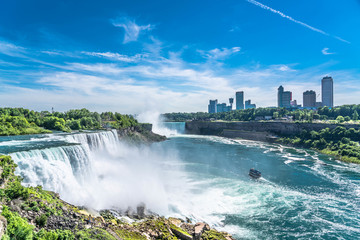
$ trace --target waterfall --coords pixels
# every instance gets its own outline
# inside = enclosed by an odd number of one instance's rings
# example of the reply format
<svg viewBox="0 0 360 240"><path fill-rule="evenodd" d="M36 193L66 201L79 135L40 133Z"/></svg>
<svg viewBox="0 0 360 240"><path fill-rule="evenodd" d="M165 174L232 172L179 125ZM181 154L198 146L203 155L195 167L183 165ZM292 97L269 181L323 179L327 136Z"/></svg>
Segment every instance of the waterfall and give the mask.
<svg viewBox="0 0 360 240"><path fill-rule="evenodd" d="M70 201L83 198L88 194L86 188L90 180L96 178L95 159L99 153L111 155L116 153L119 139L116 130L109 131L69 134L58 137L49 137L48 142L60 140L69 143L62 146L38 149L33 149L26 151L15 152L10 154L13 159L18 165L16 173L24 178L23 184L27 186L34 186L41 185L45 189L57 192ZM25 141L22 145L26 145Z"/></svg>
<svg viewBox="0 0 360 240"><path fill-rule="evenodd" d="M166 214L168 210L168 191L176 186L178 192L183 181L182 176L178 176L173 165L177 158L174 152L165 151L154 146L130 146L126 143L119 140L116 130L112 131L105 131L69 134L53 134L46 137L29 140L24 140L22 144L18 141L10 154L18 166L16 173L24 178L23 184L33 186L41 185L45 189L59 193L62 199L75 205L84 205L97 209L112 208L125 209L129 207L135 208L140 202L144 202L147 207L160 214ZM8 142L9 146L14 142ZM32 144L27 143L32 140Z"/></svg>

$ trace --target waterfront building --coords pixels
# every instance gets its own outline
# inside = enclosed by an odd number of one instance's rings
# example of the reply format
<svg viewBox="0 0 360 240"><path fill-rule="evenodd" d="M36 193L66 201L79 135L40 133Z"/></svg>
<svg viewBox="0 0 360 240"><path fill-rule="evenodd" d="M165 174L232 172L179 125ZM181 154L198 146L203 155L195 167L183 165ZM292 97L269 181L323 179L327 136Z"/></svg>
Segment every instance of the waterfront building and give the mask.
<svg viewBox="0 0 360 240"><path fill-rule="evenodd" d="M256 104L251 104L251 100L250 99L246 101L245 102L245 109L247 109L256 108Z"/></svg>
<svg viewBox="0 0 360 240"><path fill-rule="evenodd" d="M239 91L237 92L236 93L236 110L243 110L244 108L244 93L243 91Z"/></svg>
<svg viewBox="0 0 360 240"><path fill-rule="evenodd" d="M209 113L216 113L217 111L217 107L218 101L216 98L215 100L211 100L209 101L208 110Z"/></svg>
<svg viewBox="0 0 360 240"><path fill-rule="evenodd" d="M292 92L288 91L284 91L284 89L281 85L278 89L278 107L280 107L291 108Z"/></svg>
<svg viewBox="0 0 360 240"><path fill-rule="evenodd" d="M308 91L310 90L303 92L303 107L306 108L312 108L316 107L316 95L315 91L312 90Z"/></svg>
<svg viewBox="0 0 360 240"><path fill-rule="evenodd" d="M332 108L333 106L333 81L332 77L327 76L323 78L321 82L322 92L322 105L325 106Z"/></svg>

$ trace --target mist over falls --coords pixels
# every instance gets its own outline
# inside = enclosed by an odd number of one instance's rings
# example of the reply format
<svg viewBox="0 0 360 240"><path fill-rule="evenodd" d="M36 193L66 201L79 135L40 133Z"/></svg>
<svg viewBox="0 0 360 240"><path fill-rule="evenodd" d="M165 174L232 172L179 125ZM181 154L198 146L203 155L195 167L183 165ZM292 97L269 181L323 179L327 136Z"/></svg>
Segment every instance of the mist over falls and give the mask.
<svg viewBox="0 0 360 240"><path fill-rule="evenodd" d="M33 186L42 185L45 189L58 192L63 199L74 204L83 205L97 209L112 208L125 209L129 207L135 208L137 204L144 202L153 211L165 214L167 210L167 189L173 185L174 174L167 171L169 159L177 161L173 153L154 151L148 146L131 146L119 140L116 130L102 132L56 135L45 138L35 138L27 140L32 142L32 146L41 145L50 145L56 142L62 142L64 146L34 149L12 153L11 154L15 162L19 165L17 173L24 177L24 184L28 184ZM27 144L21 141L17 141L18 146Z"/></svg>

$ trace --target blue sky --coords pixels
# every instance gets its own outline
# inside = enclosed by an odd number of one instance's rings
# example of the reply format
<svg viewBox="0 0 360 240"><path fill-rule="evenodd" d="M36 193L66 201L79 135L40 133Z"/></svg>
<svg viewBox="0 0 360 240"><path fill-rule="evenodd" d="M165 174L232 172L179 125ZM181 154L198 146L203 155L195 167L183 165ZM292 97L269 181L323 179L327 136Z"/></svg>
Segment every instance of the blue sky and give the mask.
<svg viewBox="0 0 360 240"><path fill-rule="evenodd" d="M330 75L334 78L335 105L354 103L360 104L360 0L334 0L283 0L189 1L185 0L161 1L133 1L108 0L100 1L80 0L44 1L40 0L28 1L13 0L3 2L0 11L0 106L23 107L38 110L50 110L52 106L59 111L84 107L98 111L116 111L126 113L140 113L146 111L173 112L207 111L208 99L217 99L222 102L235 95L235 91L241 90L245 92L245 99L250 99L259 106L276 106L276 89L280 85L293 92L294 99L302 104L302 91L313 89L320 95L320 81L323 76Z"/></svg>

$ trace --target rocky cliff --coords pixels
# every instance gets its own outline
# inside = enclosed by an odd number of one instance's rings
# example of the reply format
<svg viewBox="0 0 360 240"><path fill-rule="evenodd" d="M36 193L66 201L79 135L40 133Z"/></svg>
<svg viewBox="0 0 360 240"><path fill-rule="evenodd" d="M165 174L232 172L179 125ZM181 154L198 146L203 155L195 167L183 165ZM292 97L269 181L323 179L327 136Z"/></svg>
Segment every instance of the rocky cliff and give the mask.
<svg viewBox="0 0 360 240"><path fill-rule="evenodd" d="M359 129L360 125L354 124L336 124L314 123L281 122L234 122L226 122L196 121L186 122L185 128L187 133L205 135L214 135L227 137L234 138L241 138L250 140L267 141L273 141L277 135L282 136L290 136L300 134L302 130L313 131L311 130L318 131L325 128L333 129L338 126L342 126L342 127Z"/></svg>
<svg viewBox="0 0 360 240"><path fill-rule="evenodd" d="M129 142L132 143L150 143L163 141L167 139L166 137L152 132L152 124L139 124L138 126L134 127L119 129L117 131L119 138Z"/></svg>

